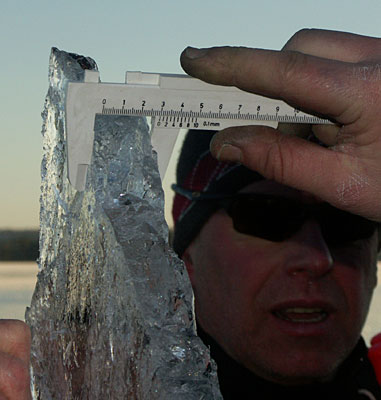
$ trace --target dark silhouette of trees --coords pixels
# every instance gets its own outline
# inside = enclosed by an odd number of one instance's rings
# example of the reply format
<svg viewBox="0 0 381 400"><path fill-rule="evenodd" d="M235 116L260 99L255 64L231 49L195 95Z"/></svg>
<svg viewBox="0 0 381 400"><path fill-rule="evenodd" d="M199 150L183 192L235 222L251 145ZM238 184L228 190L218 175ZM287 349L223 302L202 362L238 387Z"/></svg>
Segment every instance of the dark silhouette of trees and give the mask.
<svg viewBox="0 0 381 400"><path fill-rule="evenodd" d="M7 230L0 230L0 261L36 261L39 255L39 232L32 230L19 231Z"/></svg>

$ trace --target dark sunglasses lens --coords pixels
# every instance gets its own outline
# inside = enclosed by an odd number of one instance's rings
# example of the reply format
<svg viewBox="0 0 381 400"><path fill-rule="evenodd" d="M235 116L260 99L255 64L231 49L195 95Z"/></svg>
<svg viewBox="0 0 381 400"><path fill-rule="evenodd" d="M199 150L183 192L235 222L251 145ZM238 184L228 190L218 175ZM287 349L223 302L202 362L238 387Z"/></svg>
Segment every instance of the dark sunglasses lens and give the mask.
<svg viewBox="0 0 381 400"><path fill-rule="evenodd" d="M370 221L364 218L338 209L326 204L323 209L323 214L320 219L323 235L328 244L339 245L358 240L369 238L376 230L378 226L377 222Z"/></svg>
<svg viewBox="0 0 381 400"><path fill-rule="evenodd" d="M242 196L233 200L227 210L233 221L233 225L235 230L241 233L272 241L282 241L286 239L299 229L303 222L304 218L304 210L295 203L283 198L252 196Z"/></svg>
<svg viewBox="0 0 381 400"><path fill-rule="evenodd" d="M232 219L234 228L238 232L268 240L277 242L282 241L287 239L297 232L305 221L307 217L315 218L320 224L324 238L328 244L335 245L342 245L357 240L369 238L374 233L378 226L378 224L361 217L338 209L328 204L323 204L311 207L288 199L269 196L247 195L242 195L232 200L227 209L228 213Z"/></svg>

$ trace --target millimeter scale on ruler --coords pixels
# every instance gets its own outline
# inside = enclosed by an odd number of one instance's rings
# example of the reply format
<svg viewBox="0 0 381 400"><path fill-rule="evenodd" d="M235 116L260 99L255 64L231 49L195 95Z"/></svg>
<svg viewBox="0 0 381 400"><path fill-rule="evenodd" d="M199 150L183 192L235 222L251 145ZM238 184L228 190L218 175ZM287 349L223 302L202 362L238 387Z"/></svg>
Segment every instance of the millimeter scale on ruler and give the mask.
<svg viewBox="0 0 381 400"><path fill-rule="evenodd" d="M208 84L186 75L180 75L134 72L127 72L125 83L100 83L98 72L86 70L84 82L69 82L66 103L66 121L68 156L68 176L70 183L81 192L85 188L87 169L90 164L93 149L95 116L99 114L104 115L139 116L151 118L151 138L153 147L157 151L160 175L163 179L179 130L184 129L220 130L228 127L250 125L266 125L276 128L279 123L325 124L332 122L303 112L290 106L284 102L245 92L234 87L227 87Z"/></svg>

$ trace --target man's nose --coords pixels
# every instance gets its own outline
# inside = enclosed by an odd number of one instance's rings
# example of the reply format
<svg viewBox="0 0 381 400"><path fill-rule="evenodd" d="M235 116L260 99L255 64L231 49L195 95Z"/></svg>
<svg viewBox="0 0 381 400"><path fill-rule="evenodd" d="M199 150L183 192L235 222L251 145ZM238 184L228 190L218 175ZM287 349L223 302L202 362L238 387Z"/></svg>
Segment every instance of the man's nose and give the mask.
<svg viewBox="0 0 381 400"><path fill-rule="evenodd" d="M330 272L333 266L333 259L329 248L325 240L318 222L314 220L307 220L302 226L288 241L290 251L286 261L286 270L289 275L294 276L301 274L306 274L308 279L315 279L325 275Z"/></svg>

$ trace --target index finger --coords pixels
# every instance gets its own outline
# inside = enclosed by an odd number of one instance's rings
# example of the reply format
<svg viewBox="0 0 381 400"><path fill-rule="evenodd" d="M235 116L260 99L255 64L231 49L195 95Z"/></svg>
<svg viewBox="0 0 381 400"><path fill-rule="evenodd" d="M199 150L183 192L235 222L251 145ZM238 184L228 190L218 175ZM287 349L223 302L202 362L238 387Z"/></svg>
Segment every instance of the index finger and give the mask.
<svg viewBox="0 0 381 400"><path fill-rule="evenodd" d="M227 86L235 86L245 91L283 100L289 104L304 111L332 119L341 124L349 124L357 119L361 110L360 105L355 103L353 93L356 89L356 84L353 83L353 64L309 55L294 51L277 51L239 47L218 47L207 49L196 49L187 47L181 55L181 65L187 73L209 83Z"/></svg>

